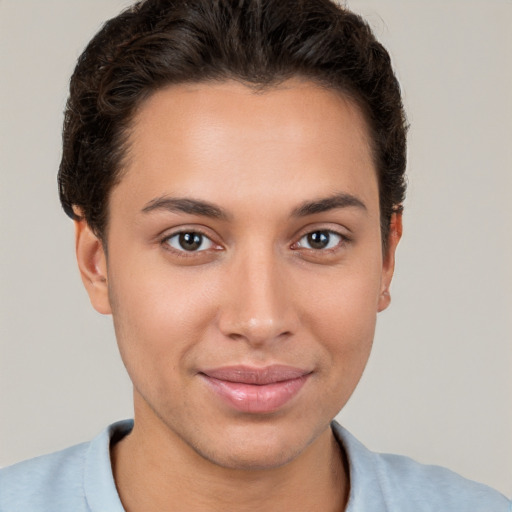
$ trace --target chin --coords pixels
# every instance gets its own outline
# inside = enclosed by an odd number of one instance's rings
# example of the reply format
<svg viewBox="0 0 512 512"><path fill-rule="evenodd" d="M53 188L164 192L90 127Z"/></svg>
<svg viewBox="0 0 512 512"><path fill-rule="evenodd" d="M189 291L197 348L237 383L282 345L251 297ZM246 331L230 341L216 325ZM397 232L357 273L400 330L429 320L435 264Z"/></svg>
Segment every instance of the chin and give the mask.
<svg viewBox="0 0 512 512"><path fill-rule="evenodd" d="M289 463L297 457L302 451L296 447L288 446L277 446L272 443L258 443L250 442L241 447L241 445L219 446L202 452L195 448L196 452L205 459L216 465L227 469L243 471L247 471L268 470L278 468Z"/></svg>
<svg viewBox="0 0 512 512"><path fill-rule="evenodd" d="M222 429L222 433L207 443L202 442L197 439L192 448L203 458L223 468L235 470L266 470L278 468L291 462L303 453L318 437L320 433L315 429L308 430L302 429L295 423L288 428L276 421L271 423L265 422L258 424L246 425Z"/></svg>

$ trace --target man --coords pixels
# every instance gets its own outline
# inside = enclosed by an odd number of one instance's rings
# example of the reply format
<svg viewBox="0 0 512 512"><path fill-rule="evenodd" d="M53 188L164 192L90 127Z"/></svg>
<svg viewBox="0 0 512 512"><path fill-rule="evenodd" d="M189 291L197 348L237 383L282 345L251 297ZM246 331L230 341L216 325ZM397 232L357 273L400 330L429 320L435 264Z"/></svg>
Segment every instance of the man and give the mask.
<svg viewBox="0 0 512 512"><path fill-rule="evenodd" d="M405 122L399 90L386 52L359 18L324 0L304 2L246 1L145 1L110 21L91 42L75 68L66 115L63 156L59 176L62 205L75 222L77 258L84 284L95 310L113 316L120 352L134 386L135 421L113 425L93 442L8 469L2 476L2 510L387 510L508 510L510 503L496 492L438 468L423 467L405 458L373 455L332 420L354 391L370 353L377 313L388 306L395 250L400 238L405 166Z"/></svg>

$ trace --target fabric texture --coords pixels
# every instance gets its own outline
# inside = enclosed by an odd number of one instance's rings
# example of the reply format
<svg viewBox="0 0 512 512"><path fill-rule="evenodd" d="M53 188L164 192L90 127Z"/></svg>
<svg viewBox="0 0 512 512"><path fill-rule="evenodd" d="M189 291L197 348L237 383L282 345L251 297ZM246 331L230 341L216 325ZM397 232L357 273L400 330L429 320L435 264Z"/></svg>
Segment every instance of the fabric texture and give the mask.
<svg viewBox="0 0 512 512"><path fill-rule="evenodd" d="M466 479L444 468L420 464L406 457L373 453L366 448L338 423L333 422L332 427L336 437L347 453L350 471L350 496L346 512L512 512L512 502L496 491L486 486ZM109 451L111 438L119 439L130 432L133 426L132 419L112 424L93 440L55 453L28 460L0 470L0 512L124 512L112 474Z"/></svg>

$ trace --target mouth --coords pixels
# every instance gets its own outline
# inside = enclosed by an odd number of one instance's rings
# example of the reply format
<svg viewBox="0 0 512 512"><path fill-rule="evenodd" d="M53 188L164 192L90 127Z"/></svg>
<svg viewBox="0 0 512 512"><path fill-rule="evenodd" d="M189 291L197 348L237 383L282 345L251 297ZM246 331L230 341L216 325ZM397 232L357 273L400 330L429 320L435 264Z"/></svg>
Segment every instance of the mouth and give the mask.
<svg viewBox="0 0 512 512"><path fill-rule="evenodd" d="M311 374L310 371L283 365L274 365L263 368L256 368L244 366L234 366L203 370L199 373L211 391L220 398L229 406L239 411L247 413L269 413L274 412L281 408L297 395Z"/></svg>

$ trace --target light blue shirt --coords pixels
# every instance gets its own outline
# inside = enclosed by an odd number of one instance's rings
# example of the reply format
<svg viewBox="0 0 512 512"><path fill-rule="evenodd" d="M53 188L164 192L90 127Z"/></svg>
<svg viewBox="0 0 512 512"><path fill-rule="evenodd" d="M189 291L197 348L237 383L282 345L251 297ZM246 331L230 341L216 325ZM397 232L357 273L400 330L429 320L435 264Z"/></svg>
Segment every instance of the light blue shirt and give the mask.
<svg viewBox="0 0 512 512"><path fill-rule="evenodd" d="M367 449L349 433L334 421L332 427L337 438L346 451L350 470L350 498L345 512L512 512L512 502L496 491L484 485L470 481L444 468L420 464L406 457L373 453ZM117 492L111 468L109 449L111 437L118 439L130 432L134 423L129 420L113 424L93 440L61 451L16 464L0 471L0 512L125 512Z"/></svg>

